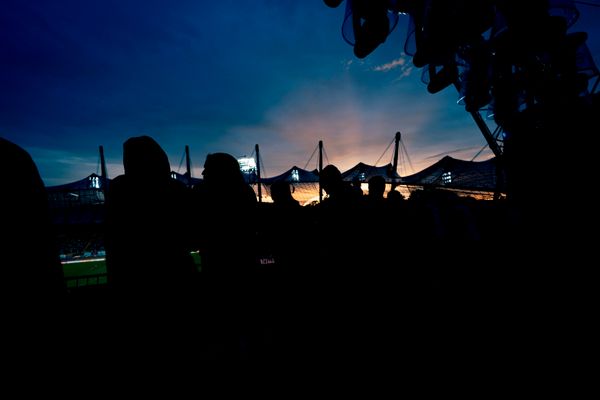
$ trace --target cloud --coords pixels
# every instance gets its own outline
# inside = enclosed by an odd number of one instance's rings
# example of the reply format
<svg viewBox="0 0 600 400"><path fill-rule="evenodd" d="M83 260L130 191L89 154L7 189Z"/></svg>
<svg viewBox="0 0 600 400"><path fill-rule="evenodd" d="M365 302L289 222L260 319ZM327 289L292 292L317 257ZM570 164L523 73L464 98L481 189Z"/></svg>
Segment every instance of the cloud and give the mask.
<svg viewBox="0 0 600 400"><path fill-rule="evenodd" d="M393 81L396 82L397 82L406 77L410 76L414 68L415 67L408 65L410 66L406 66L402 67L401 74Z"/></svg>
<svg viewBox="0 0 600 400"><path fill-rule="evenodd" d="M386 72L391 70L394 69L403 67L406 63L406 60L403 56L399 58L392 61L391 62L376 66L372 69L375 71L379 71Z"/></svg>
<svg viewBox="0 0 600 400"><path fill-rule="evenodd" d="M390 62L378 65L372 68L373 71L380 72L388 72L394 70L398 71L399 75L394 79L393 83L396 83L405 78L410 76L414 68L412 62L408 62L408 59L404 56L400 57Z"/></svg>

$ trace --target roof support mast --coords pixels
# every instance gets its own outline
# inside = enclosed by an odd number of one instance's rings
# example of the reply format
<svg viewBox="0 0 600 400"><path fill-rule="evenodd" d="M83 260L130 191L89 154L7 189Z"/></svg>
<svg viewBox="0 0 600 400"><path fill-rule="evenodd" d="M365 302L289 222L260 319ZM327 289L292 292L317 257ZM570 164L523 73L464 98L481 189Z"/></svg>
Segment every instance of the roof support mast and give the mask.
<svg viewBox="0 0 600 400"><path fill-rule="evenodd" d="M399 146L401 138L401 134L398 130L395 135L395 140L394 155L392 169L393 167L393 174L392 185L391 190L394 190L397 185L395 178L396 173L397 175L398 164Z"/></svg>
<svg viewBox="0 0 600 400"><path fill-rule="evenodd" d="M324 141L320 140L318 145L319 153L318 163L319 177L319 203L321 203L323 198L323 191L321 183L321 179L323 167L323 142Z"/></svg>
<svg viewBox="0 0 600 400"><path fill-rule="evenodd" d="M191 186L191 164L189 152L189 146L185 144L186 167L186 176L188 180L188 186L192 187Z"/></svg>
<svg viewBox="0 0 600 400"><path fill-rule="evenodd" d="M108 178L106 168L103 146L101 144L99 147L99 151L101 166L101 183L102 191L104 191L105 192L108 180Z"/></svg>
<svg viewBox="0 0 600 400"><path fill-rule="evenodd" d="M186 177L187 185L190 189L193 186L191 174L191 160L189 152L189 146L185 144L185 149L186 167L186 171L184 175Z"/></svg>
<svg viewBox="0 0 600 400"><path fill-rule="evenodd" d="M397 173L398 163L399 145L401 138L401 133L396 131L395 138L394 156L393 161L393 171Z"/></svg>
<svg viewBox="0 0 600 400"><path fill-rule="evenodd" d="M258 193L258 202L262 204L262 190L261 185L262 187L261 178L261 171L260 160L259 145L255 143L256 164L257 175Z"/></svg>

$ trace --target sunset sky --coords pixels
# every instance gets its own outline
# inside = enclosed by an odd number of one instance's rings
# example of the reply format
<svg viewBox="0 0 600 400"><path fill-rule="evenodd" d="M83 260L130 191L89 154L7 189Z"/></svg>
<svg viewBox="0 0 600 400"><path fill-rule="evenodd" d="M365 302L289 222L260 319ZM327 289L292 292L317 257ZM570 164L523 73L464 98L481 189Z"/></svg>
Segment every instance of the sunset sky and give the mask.
<svg viewBox="0 0 600 400"><path fill-rule="evenodd" d="M320 0L218 0L214 1L192 0L112 0L92 1L70 0L3 0L0 15L0 135L22 146L32 155L47 186L76 180L98 171L98 146L103 144L111 178L122 173L122 143L129 137L145 134L154 137L168 153L172 169L178 171L186 143L190 148L195 177L200 175L206 153L224 151L236 156L250 155L258 142L267 177L279 174L294 165L305 167L319 140L323 140L329 161L344 171L360 161L375 164L397 132L401 132L415 170L401 165L401 175L414 173L447 154L469 160L485 145L485 140L462 106L455 104L459 96L452 87L434 95L428 93L419 71L402 51L409 17L403 16L386 42L365 59L357 59L341 34L344 6L331 10ZM587 44L600 65L600 8L580 4L581 17L571 30L589 32ZM391 161L391 149L381 158L379 166ZM486 149L477 160L483 160L491 155ZM316 168L315 157L307 168Z"/></svg>

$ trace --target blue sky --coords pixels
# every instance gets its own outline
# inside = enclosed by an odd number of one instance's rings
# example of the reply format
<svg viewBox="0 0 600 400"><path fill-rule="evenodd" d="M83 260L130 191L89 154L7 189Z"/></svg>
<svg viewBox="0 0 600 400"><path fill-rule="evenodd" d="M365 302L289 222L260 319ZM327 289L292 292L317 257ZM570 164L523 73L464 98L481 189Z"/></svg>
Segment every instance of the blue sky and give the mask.
<svg viewBox="0 0 600 400"><path fill-rule="evenodd" d="M146 134L155 138L168 153L172 168L178 171L186 143L190 147L195 176L200 176L205 155L222 150L235 156L250 155L258 142L267 176L277 175L293 165L305 167L319 140L323 140L329 161L344 170L360 161L375 164L397 132L401 131L414 168L401 169L401 175L418 171L448 152L456 158L471 159L486 142L462 106L457 105L457 94L451 87L435 95L429 94L410 58L402 53L408 17L401 16L397 27L384 44L363 60L358 60L340 34L344 8L330 9L320 0L189 1L129 0L82 1L78 0L4 0L0 20L0 135L22 146L32 155L47 186L65 183L98 171L98 145L104 145L111 178L122 172L122 144L128 137ZM598 64L600 60L600 8L579 5L581 16L574 29L589 32L588 44ZM389 150L377 165L388 163L392 155ZM307 167L317 166L315 157ZM487 150L478 159L491 156Z"/></svg>

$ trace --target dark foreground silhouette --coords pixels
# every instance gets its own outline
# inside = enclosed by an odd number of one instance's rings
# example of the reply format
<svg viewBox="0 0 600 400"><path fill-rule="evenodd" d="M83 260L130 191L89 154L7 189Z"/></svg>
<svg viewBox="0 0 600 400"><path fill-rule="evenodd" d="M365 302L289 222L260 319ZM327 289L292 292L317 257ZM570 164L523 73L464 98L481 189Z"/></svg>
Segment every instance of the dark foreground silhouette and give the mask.
<svg viewBox="0 0 600 400"><path fill-rule="evenodd" d="M0 138L0 181L3 188L0 203L2 238L0 240L0 263L2 267L1 293L11 300L8 304L15 308L31 305L40 308L48 306L64 298L65 293L63 273L59 261L55 238L49 218L46 191L34 161L24 149L6 139Z"/></svg>

